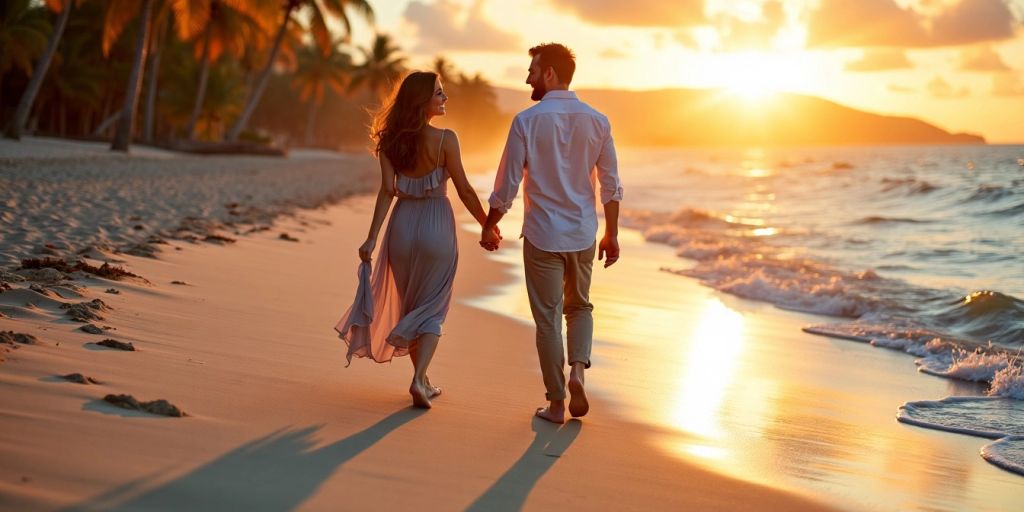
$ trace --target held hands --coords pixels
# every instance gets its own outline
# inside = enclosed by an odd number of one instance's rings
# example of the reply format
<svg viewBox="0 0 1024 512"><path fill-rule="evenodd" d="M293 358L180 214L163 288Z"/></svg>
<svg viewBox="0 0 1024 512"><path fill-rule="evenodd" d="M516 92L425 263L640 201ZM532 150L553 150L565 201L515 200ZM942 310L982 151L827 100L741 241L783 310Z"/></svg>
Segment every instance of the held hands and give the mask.
<svg viewBox="0 0 1024 512"><path fill-rule="evenodd" d="M480 243L481 247L489 251L495 251L499 248L500 242L502 239L498 226L494 226L491 230L482 230Z"/></svg>
<svg viewBox="0 0 1024 512"><path fill-rule="evenodd" d="M598 260L604 259L604 268L606 268L618 261L620 254L620 250L616 235L610 235L606 234L599 244Z"/></svg>
<svg viewBox="0 0 1024 512"><path fill-rule="evenodd" d="M372 258L372 254L376 244L376 239L367 239L360 247L358 250L360 260L366 262L370 262Z"/></svg>

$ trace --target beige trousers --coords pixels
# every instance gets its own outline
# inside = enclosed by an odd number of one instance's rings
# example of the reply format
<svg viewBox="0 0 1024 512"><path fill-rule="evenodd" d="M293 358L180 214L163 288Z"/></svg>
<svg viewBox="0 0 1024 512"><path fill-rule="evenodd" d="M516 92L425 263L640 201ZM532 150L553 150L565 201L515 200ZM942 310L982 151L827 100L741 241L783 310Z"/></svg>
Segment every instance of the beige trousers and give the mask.
<svg viewBox="0 0 1024 512"><path fill-rule="evenodd" d="M531 310L536 326L536 342L547 400L562 400L566 399L565 355L562 339L562 318L563 312L566 320L569 364L581 362L589 369L593 330L593 305L588 301L596 243L587 249L575 252L548 252L537 248L524 238L524 261L527 289Z"/></svg>

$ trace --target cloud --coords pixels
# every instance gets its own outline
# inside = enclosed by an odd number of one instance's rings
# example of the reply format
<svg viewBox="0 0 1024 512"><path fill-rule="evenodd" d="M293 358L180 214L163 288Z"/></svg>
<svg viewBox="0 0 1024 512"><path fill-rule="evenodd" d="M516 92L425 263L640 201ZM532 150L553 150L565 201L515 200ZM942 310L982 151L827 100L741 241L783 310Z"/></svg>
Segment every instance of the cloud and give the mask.
<svg viewBox="0 0 1024 512"><path fill-rule="evenodd" d="M978 47L965 49L961 54L960 58L959 69L967 71L1006 71L1010 69L1002 59L1000 55L989 46Z"/></svg>
<svg viewBox="0 0 1024 512"><path fill-rule="evenodd" d="M549 0L549 3L557 9L571 13L579 18L592 24L647 27L676 27L697 25L706 21L704 13L704 0L633 0L629 1L617 0Z"/></svg>
<svg viewBox="0 0 1024 512"><path fill-rule="evenodd" d="M786 22L785 12L781 1L768 1L761 5L761 11L759 19L755 21L745 21L732 16L719 17L717 29L724 49L729 50L741 50L764 49L770 47L773 39Z"/></svg>
<svg viewBox="0 0 1024 512"><path fill-rule="evenodd" d="M956 88L940 76L936 76L927 83L927 90L933 97L949 99L967 97L970 93L969 89L965 87Z"/></svg>
<svg viewBox="0 0 1024 512"><path fill-rule="evenodd" d="M890 92L897 93L913 93L917 90L911 87L896 84L888 84L887 88Z"/></svg>
<svg viewBox="0 0 1024 512"><path fill-rule="evenodd" d="M905 52L901 50L885 49L870 49L864 51L860 59L846 63L844 70L854 72L866 72L887 71L901 69L908 69L913 67L912 63L907 59Z"/></svg>
<svg viewBox="0 0 1024 512"><path fill-rule="evenodd" d="M626 58L630 55L620 49L616 48L609 47L604 49L599 52L598 56L603 59L619 59Z"/></svg>
<svg viewBox="0 0 1024 512"><path fill-rule="evenodd" d="M695 49L699 47L696 37L688 30L677 30L672 33L672 38L674 42L684 47Z"/></svg>
<svg viewBox="0 0 1024 512"><path fill-rule="evenodd" d="M940 41L945 45L956 45L987 41L994 41L1012 38L1016 29L1019 24L1003 0L963 0L937 16L932 21L932 36L934 40Z"/></svg>
<svg viewBox="0 0 1024 512"><path fill-rule="evenodd" d="M932 47L953 46L1012 38L1021 24L1012 14L1005 0L962 0L939 11L930 17L911 8L902 8L892 0L822 0L820 7L811 12L808 21L808 47Z"/></svg>
<svg viewBox="0 0 1024 512"><path fill-rule="evenodd" d="M528 68L529 62L527 61L523 65L507 66L501 75L506 79L525 83L525 80L528 74Z"/></svg>
<svg viewBox="0 0 1024 512"><path fill-rule="evenodd" d="M418 28L419 42L414 51L425 53L459 50L482 51L505 51L518 49L522 45L520 39L511 32L504 30L484 17L482 11L485 1L477 0L471 7L467 8L450 0L439 0L432 4L416 1L409 2L402 16Z"/></svg>
<svg viewBox="0 0 1024 512"><path fill-rule="evenodd" d="M993 76L992 94L996 96L1024 96L1024 84L1018 75L1003 73L1005 74L998 74Z"/></svg>
<svg viewBox="0 0 1024 512"><path fill-rule="evenodd" d="M911 9L903 9L890 0L823 0L818 10L811 11L807 26L807 46L845 47L860 46L920 46L928 37L922 26L920 16Z"/></svg>

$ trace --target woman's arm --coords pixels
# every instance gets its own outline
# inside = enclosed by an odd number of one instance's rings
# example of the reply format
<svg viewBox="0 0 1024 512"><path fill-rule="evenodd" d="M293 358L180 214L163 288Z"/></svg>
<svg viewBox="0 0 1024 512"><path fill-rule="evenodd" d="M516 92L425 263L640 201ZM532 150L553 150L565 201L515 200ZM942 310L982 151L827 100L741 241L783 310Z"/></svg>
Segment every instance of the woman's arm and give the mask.
<svg viewBox="0 0 1024 512"><path fill-rule="evenodd" d="M452 130L447 130L449 136L445 138L442 149L445 157L446 166L462 203L482 227L486 221L486 216L479 198L468 180L462 163L460 146L457 135Z"/></svg>
<svg viewBox="0 0 1024 512"><path fill-rule="evenodd" d="M359 256L362 261L371 262L373 250L376 246L377 239L384 220L391 206L395 192L394 182L396 173L386 155L382 154L379 157L381 172L381 183L376 200L372 219L367 238L359 249Z"/></svg>

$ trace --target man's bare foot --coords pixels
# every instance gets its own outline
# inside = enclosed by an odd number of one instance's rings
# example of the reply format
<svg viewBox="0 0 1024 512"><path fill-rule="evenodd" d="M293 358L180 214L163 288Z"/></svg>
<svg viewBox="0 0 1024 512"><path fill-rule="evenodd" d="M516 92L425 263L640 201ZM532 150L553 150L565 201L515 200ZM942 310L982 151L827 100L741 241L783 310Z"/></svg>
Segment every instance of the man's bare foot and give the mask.
<svg viewBox="0 0 1024 512"><path fill-rule="evenodd" d="M549 407L539 408L535 411L535 415L540 418L557 424L565 424L565 419L564 408L560 409L553 409L550 405Z"/></svg>
<svg viewBox="0 0 1024 512"><path fill-rule="evenodd" d="M571 396L569 404L569 412L574 417L581 417L586 415L589 410L589 403L584 388L582 376L576 375L574 371L568 382L568 389Z"/></svg>
<svg viewBox="0 0 1024 512"><path fill-rule="evenodd" d="M428 388L414 384L408 389L413 400L413 405L418 408L430 409L432 406L429 393Z"/></svg>

